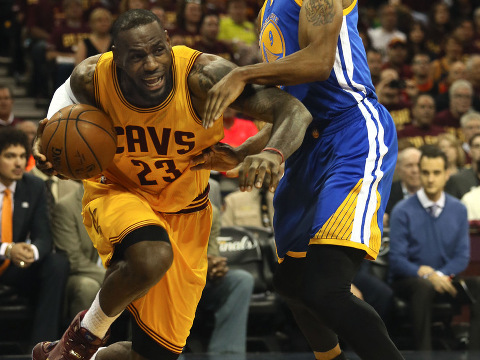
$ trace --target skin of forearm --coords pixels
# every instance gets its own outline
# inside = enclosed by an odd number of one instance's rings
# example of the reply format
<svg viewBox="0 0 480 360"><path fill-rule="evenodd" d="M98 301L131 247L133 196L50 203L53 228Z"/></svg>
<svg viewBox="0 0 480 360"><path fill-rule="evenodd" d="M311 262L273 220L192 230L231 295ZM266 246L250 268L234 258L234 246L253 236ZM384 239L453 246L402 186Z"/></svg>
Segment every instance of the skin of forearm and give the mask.
<svg viewBox="0 0 480 360"><path fill-rule="evenodd" d="M244 158L247 156L259 153L266 145L270 137L273 125L268 122L257 134L247 139L244 143L237 147L237 152Z"/></svg>
<svg viewBox="0 0 480 360"><path fill-rule="evenodd" d="M249 83L263 85L286 85L284 86L295 85L316 81L324 81L329 77L333 64L328 55L322 56L322 54L315 53L311 47L307 46L306 48L271 63L260 63L237 68L233 70L244 82Z"/></svg>
<svg viewBox="0 0 480 360"><path fill-rule="evenodd" d="M273 123L272 134L265 147L271 147L281 151L285 160L295 152L300 146L304 139L305 132L312 119L311 114L302 106L291 106L287 108L277 110L279 113L276 121ZM294 122L290 120L294 118Z"/></svg>

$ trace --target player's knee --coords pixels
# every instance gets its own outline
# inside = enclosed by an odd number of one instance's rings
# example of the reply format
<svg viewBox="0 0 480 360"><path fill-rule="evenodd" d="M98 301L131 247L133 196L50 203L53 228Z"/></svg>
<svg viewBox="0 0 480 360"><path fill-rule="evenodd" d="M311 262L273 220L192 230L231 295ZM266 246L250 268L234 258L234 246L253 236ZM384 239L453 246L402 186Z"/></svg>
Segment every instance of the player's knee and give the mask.
<svg viewBox="0 0 480 360"><path fill-rule="evenodd" d="M155 242L144 242L138 243L133 246L127 252L131 253L127 258L127 264L130 276L135 287L142 289L152 288L165 274L170 267L173 261L173 251L170 243L153 241Z"/></svg>

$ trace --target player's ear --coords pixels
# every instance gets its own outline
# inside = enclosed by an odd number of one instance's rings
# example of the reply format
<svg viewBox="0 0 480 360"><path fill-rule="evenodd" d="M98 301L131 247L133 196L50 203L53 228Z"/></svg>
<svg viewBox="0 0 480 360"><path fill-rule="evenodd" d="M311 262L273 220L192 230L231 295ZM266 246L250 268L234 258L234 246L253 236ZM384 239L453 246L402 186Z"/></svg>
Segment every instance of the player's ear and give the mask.
<svg viewBox="0 0 480 360"><path fill-rule="evenodd" d="M114 46L116 45L112 45L112 49L111 50L113 54L113 60L116 66L121 67L120 58L119 60L118 49Z"/></svg>
<svg viewBox="0 0 480 360"><path fill-rule="evenodd" d="M167 43L171 48L172 44L171 46L171 40L168 34L168 31L166 30L164 30L165 34L166 41Z"/></svg>

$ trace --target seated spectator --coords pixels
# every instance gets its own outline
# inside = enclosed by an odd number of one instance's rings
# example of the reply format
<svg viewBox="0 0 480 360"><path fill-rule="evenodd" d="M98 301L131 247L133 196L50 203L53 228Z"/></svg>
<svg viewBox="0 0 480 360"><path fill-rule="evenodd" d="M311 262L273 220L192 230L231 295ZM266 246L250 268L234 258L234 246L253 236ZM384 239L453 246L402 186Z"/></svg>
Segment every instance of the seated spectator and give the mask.
<svg viewBox="0 0 480 360"><path fill-rule="evenodd" d="M466 63L466 77L471 83L473 87L475 96L474 95L474 99L478 101L480 97L480 54L474 54L469 57ZM480 107L476 107L476 111L480 111ZM479 42L480 44L480 39Z"/></svg>
<svg viewBox="0 0 480 360"><path fill-rule="evenodd" d="M65 82L73 70L75 62L75 53L77 48L77 44L84 38L88 37L90 31L83 19L82 0L63 0L63 6L65 17L64 21L58 26L54 28L48 43L46 56L47 60L54 62L54 79L53 84L55 90Z"/></svg>
<svg viewBox="0 0 480 360"><path fill-rule="evenodd" d="M416 349L428 351L432 349L432 308L434 301L439 300L460 304L462 300L457 296L458 292L452 282L468 266L470 255L469 227L466 208L461 202L443 191L447 178L447 160L445 154L435 146L425 146L420 161L420 173L422 188L413 196L397 204L391 213L390 232L389 269L392 288L397 296L406 300L409 304L412 326L412 333ZM468 345L471 350L480 348L480 300L471 306L471 314ZM480 298L480 277L473 277L463 279L476 300Z"/></svg>
<svg viewBox="0 0 480 360"><path fill-rule="evenodd" d="M25 16L26 30L30 43L28 50L31 58L32 71L31 72L31 82L29 91L31 96L35 97L38 105L48 106L48 101L53 93L48 64L46 57L46 53L48 42L54 28L58 23L57 15L61 13L61 2L53 0L34 0L25 2Z"/></svg>
<svg viewBox="0 0 480 360"><path fill-rule="evenodd" d="M221 218L222 226L247 226L264 227L273 230L273 217L274 213L273 202L273 194L268 189L268 185L266 185L260 189L254 187L250 192L235 191L224 197L224 209Z"/></svg>
<svg viewBox="0 0 480 360"><path fill-rule="evenodd" d="M60 334L61 311L69 266L66 256L59 252L52 252L52 237L47 212L44 184L41 180L25 172L25 168L30 146L26 135L19 130L11 128L0 129L0 186L1 218L0 251L0 283L6 285L14 287L22 294L29 297L35 305L31 336L28 340L32 345L44 339L55 340Z"/></svg>
<svg viewBox="0 0 480 360"><path fill-rule="evenodd" d="M382 58L382 54L378 51L374 49L371 49L367 50L367 61L370 71L372 82L375 87L377 86L380 81L381 74L382 70L382 66L383 62Z"/></svg>
<svg viewBox="0 0 480 360"><path fill-rule="evenodd" d="M14 116L13 111L13 104L14 102L12 94L11 89L5 85L0 85L0 128L8 126L14 126L23 119Z"/></svg>
<svg viewBox="0 0 480 360"><path fill-rule="evenodd" d="M419 170L418 165L420 160L421 152L417 148L409 147L400 151L398 155L396 170L400 179L395 181L392 184L389 200L386 207L384 221L384 226L388 227L389 221L389 216L394 206L403 199L406 199L415 194L421 188Z"/></svg>
<svg viewBox="0 0 480 360"><path fill-rule="evenodd" d="M407 46L406 39L400 38L393 38L388 44L386 61L383 65L383 69L392 69L396 70L399 75L399 79L405 80L410 78L413 76L411 67L407 62Z"/></svg>
<svg viewBox="0 0 480 360"><path fill-rule="evenodd" d="M476 133L480 133L480 113L472 111L473 112L468 112L462 116L460 120L461 130L462 135L461 137L463 140L462 147L464 151L466 160L466 164L471 164L470 149L469 143L471 139Z"/></svg>
<svg viewBox="0 0 480 360"><path fill-rule="evenodd" d="M480 221L480 186L478 186L473 188L463 196L461 200L467 209L468 219L470 221ZM480 175L477 171L477 176L480 176Z"/></svg>
<svg viewBox="0 0 480 360"><path fill-rule="evenodd" d="M235 62L240 65L244 65L256 62L259 60L258 39L254 24L248 20L247 5L245 0L228 0L227 7L227 15L221 18L218 39L226 42L233 50L235 54Z"/></svg>
<svg viewBox="0 0 480 360"><path fill-rule="evenodd" d="M96 8L90 13L89 22L91 32L88 37L84 38L78 43L75 55L75 64L78 64L85 59L89 57L109 51L113 44L111 33L111 30L113 22L112 15L109 10L102 8Z"/></svg>
<svg viewBox="0 0 480 360"><path fill-rule="evenodd" d="M448 131L459 137L460 119L463 115L472 109L473 89L471 83L466 80L456 80L451 86L449 90L449 98L450 96L449 108L436 114L433 123L438 126L444 127L446 131Z"/></svg>
<svg viewBox="0 0 480 360"><path fill-rule="evenodd" d="M464 54L469 55L479 51L475 46L474 41L474 26L472 20L464 18L458 22L452 33L457 39L459 39L462 44Z"/></svg>
<svg viewBox="0 0 480 360"><path fill-rule="evenodd" d="M397 12L394 6L389 4L385 4L380 7L379 12L380 27L369 29L368 34L372 42L372 47L382 53L385 60L386 58L388 45L392 39L396 38L406 40L406 35L402 32L397 29L398 21Z"/></svg>
<svg viewBox="0 0 480 360"><path fill-rule="evenodd" d="M52 215L52 226L53 242L56 248L66 253L70 264L70 271L67 282L65 303L67 316L65 323L69 324L78 313L85 309L89 308L101 286L105 273L105 269L98 262L98 254L91 241L83 224L82 211L82 207L83 185L73 192L72 192L61 199L55 204Z"/></svg>
<svg viewBox="0 0 480 360"><path fill-rule="evenodd" d="M51 216L54 205L62 198L72 192L76 191L82 185L77 182L67 179L61 179L56 176L48 176L41 171L35 166L29 173L43 180L45 185L47 197L47 207L50 218Z"/></svg>
<svg viewBox="0 0 480 360"><path fill-rule="evenodd" d="M26 120L17 123L16 128L26 134L30 145L29 151L30 155L27 161L26 172L28 172L32 170L35 166L35 160L31 152L31 148L33 145L34 140L37 133L38 123L33 121Z"/></svg>
<svg viewBox="0 0 480 360"><path fill-rule="evenodd" d="M431 65L430 56L426 53L418 53L413 56L412 65L413 80L414 80L420 94L425 94L436 95L436 91L435 84L431 76Z"/></svg>
<svg viewBox="0 0 480 360"><path fill-rule="evenodd" d="M450 99L449 90L452 84L456 81L461 79L463 80L467 80L467 76L466 67L465 63L461 61L457 61L451 64L447 77L440 81L435 83L436 95L434 94L437 107L437 113L448 109L450 103Z"/></svg>
<svg viewBox="0 0 480 360"><path fill-rule="evenodd" d="M200 24L200 34L201 38L192 46L195 49L205 53L215 54L230 61L234 61L234 55L231 47L222 41L218 40L219 26L219 19L218 15L214 14L208 14L204 15Z"/></svg>
<svg viewBox="0 0 480 360"><path fill-rule="evenodd" d="M460 40L454 36L448 36L444 41L445 55L442 57L433 61L432 64L432 77L433 81L438 82L442 80L447 77L451 65L457 61L463 61L463 48L462 44Z"/></svg>
<svg viewBox="0 0 480 360"><path fill-rule="evenodd" d="M478 170L480 167L480 133L478 133L473 135L469 142L470 150L470 156L472 160L471 164L471 168L465 168L449 178L444 190L449 194L452 195L458 199L460 199L474 187L480 186L480 178L478 175Z"/></svg>
<svg viewBox="0 0 480 360"><path fill-rule="evenodd" d="M407 35L407 50L408 52L407 61L412 62L415 55L422 53L428 55L431 60L432 55L427 48L426 29L423 23L419 21L414 21L411 25L409 31Z"/></svg>
<svg viewBox="0 0 480 360"><path fill-rule="evenodd" d="M200 23L203 15L202 2L201 0L182 0L177 7L176 26L172 29L169 32L172 45L184 45L191 47L198 41L200 40L200 35L199 31L200 27Z"/></svg>
<svg viewBox="0 0 480 360"><path fill-rule="evenodd" d="M465 154L462 148L459 140L453 134L449 133L443 133L438 136L438 140L437 145L442 152L444 152L447 158L447 172L448 178L453 175L457 173L464 168L465 162Z"/></svg>
<svg viewBox="0 0 480 360"><path fill-rule="evenodd" d="M433 124L433 120L435 115L435 102L432 96L426 94L418 96L412 107L412 122L406 125L403 129L398 131L398 139L406 139L413 145L418 148L426 144L436 144L438 135L444 132L443 128L440 127Z"/></svg>
<svg viewBox="0 0 480 360"><path fill-rule="evenodd" d="M411 123L410 112L410 108L411 104L404 91L405 89L405 83L399 79L398 73L392 69L386 69L381 72L380 81L377 85L376 90L379 102L387 108L393 119L398 132L400 130L407 124Z"/></svg>
<svg viewBox="0 0 480 360"><path fill-rule="evenodd" d="M450 33L452 28L450 16L450 11L448 5L442 2L437 2L431 7L431 11L429 13L429 19L427 29L427 48L430 53L434 54L433 56L439 58L443 50L442 45L445 38Z"/></svg>
<svg viewBox="0 0 480 360"><path fill-rule="evenodd" d="M214 315L214 328L208 346L207 352L214 354L246 354L246 347L247 323L249 311L249 306L254 287L254 278L250 273L242 269L229 269L226 258L220 256L217 238L220 234L220 210L213 206L213 218L207 253L208 257L208 264L207 281L198 306L197 311L212 311Z"/></svg>

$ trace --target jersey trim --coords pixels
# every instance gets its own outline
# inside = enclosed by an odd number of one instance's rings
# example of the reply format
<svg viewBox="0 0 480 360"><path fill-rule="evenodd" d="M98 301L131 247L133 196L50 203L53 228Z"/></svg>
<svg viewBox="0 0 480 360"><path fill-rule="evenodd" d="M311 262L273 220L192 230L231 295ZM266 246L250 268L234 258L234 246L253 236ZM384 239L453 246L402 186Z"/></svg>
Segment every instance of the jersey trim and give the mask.
<svg viewBox="0 0 480 360"><path fill-rule="evenodd" d="M190 113L194 119L196 123L202 125L202 121L197 114L194 108L191 100L191 96L188 85L188 77L192 68L194 64L197 59L202 53L196 50L190 59L186 69L185 81L185 85L186 89L185 90L187 101L187 103Z"/></svg>
<svg viewBox="0 0 480 360"><path fill-rule="evenodd" d="M172 352L179 354L183 351L183 346L178 346L171 343L166 340L160 336L147 326L141 319L138 310L131 304L127 306L127 308L135 319L138 326L150 337L157 342L162 346Z"/></svg>
<svg viewBox="0 0 480 360"><path fill-rule="evenodd" d="M136 112L143 113L150 113L159 111L166 107L171 101L174 97L176 90L177 83L176 78L176 73L175 56L172 50L172 81L173 85L171 90L168 96L162 103L157 106L150 108L140 108L133 105L128 102L124 97L121 91L117 75L117 68L112 60L111 66L112 70L112 76L114 84L114 87L118 97L125 106L129 109Z"/></svg>
<svg viewBox="0 0 480 360"><path fill-rule="evenodd" d="M347 15L352 11L355 6L357 2L357 0L354 0L350 6L343 10L343 16L346 16Z"/></svg>

